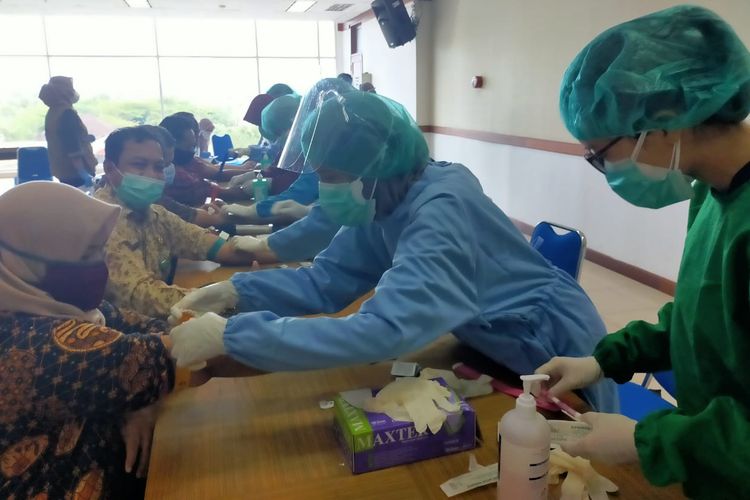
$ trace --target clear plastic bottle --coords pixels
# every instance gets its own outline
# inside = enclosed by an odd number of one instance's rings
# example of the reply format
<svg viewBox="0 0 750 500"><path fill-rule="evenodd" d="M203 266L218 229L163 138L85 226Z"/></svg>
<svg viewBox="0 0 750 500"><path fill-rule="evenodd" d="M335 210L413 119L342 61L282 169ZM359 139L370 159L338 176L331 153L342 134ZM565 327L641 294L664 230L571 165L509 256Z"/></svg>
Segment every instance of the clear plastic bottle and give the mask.
<svg viewBox="0 0 750 500"><path fill-rule="evenodd" d="M531 392L533 384L543 380L548 380L548 375L526 375L520 377L523 381L524 393L516 399L516 408L506 413L498 424L499 442L499 452L497 500L546 500L548 496L548 480L549 458L551 439L550 428L545 418L536 411L536 402Z"/></svg>
<svg viewBox="0 0 750 500"><path fill-rule="evenodd" d="M261 171L256 171L256 178L253 180L252 185L254 199L256 203L263 201L268 198L270 186L269 180L263 177Z"/></svg>

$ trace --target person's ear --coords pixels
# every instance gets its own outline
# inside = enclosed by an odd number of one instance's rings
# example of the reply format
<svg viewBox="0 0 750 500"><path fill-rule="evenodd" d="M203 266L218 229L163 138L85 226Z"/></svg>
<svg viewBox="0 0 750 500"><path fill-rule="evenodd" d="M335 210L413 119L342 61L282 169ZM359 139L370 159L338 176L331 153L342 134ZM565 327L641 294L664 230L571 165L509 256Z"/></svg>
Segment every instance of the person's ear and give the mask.
<svg viewBox="0 0 750 500"><path fill-rule="evenodd" d="M104 171L109 182L113 187L117 187L121 184L122 180L122 175L111 160L105 160L103 163Z"/></svg>
<svg viewBox="0 0 750 500"><path fill-rule="evenodd" d="M679 129L681 130L663 131L664 139L672 146L676 144L681 141L683 134L683 130Z"/></svg>

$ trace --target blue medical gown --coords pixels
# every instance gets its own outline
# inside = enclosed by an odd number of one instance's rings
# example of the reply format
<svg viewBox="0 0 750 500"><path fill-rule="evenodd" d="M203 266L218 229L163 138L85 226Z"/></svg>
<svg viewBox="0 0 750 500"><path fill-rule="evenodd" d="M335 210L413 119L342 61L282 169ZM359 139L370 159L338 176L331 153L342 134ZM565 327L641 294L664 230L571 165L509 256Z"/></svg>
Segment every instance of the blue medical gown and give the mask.
<svg viewBox="0 0 750 500"><path fill-rule="evenodd" d="M228 353L241 362L265 371L302 370L380 361L418 350L450 330L462 341L519 374L533 373L534 369L556 355L588 356L607 331L590 299L570 276L549 264L526 240L502 211L484 194L477 179L461 164L429 164L421 177L409 190L403 202L390 215L367 226L342 229L309 268L273 270L236 274L231 280L240 295L239 309L244 312L229 319L223 339ZM616 388L612 380L604 380L583 391L589 402L601 412L618 410ZM375 287L375 295L364 303L359 312L342 318L297 318L302 315L337 312Z"/></svg>
<svg viewBox="0 0 750 500"><path fill-rule="evenodd" d="M275 254L280 262L287 262L307 260L312 259L327 247L341 227L330 220L317 203L307 216L284 228L271 234L268 238L268 245Z"/></svg>

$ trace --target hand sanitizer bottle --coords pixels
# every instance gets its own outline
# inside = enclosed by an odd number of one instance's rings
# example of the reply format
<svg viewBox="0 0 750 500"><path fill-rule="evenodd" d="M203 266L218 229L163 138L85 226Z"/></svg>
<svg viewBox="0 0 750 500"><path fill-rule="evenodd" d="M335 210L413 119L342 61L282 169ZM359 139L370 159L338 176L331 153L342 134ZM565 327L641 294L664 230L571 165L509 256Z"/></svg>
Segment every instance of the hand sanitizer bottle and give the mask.
<svg viewBox="0 0 750 500"><path fill-rule="evenodd" d="M536 411L536 402L532 393L532 385L540 381L549 379L549 375L522 375L524 392L517 399L515 408L504 415L498 425L500 458L499 458L497 500L546 500L548 495L548 480L549 458L551 439L550 428L545 418Z"/></svg>

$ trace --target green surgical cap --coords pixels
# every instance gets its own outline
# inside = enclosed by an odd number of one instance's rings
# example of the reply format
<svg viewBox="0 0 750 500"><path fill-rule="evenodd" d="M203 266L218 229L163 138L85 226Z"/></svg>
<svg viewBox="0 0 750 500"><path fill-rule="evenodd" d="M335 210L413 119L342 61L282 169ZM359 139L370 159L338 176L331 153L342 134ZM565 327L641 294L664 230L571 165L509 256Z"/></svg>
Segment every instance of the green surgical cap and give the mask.
<svg viewBox="0 0 750 500"><path fill-rule="evenodd" d="M560 92L560 111L567 129L580 141L625 136L634 136L644 131L690 128L706 122L738 123L750 114L750 53L730 26L714 13L704 8L692 6L677 6L626 22L601 33L578 54L564 75Z"/></svg>
<svg viewBox="0 0 750 500"><path fill-rule="evenodd" d="M284 95L277 98L264 108L261 114L261 131L264 137L272 142L277 140L291 129L293 122L301 101L301 97L297 95Z"/></svg>
<svg viewBox="0 0 750 500"><path fill-rule="evenodd" d="M269 88L265 93L270 95L274 98L277 98L283 95L294 94L294 92L292 88L286 84L282 83L276 83Z"/></svg>
<svg viewBox="0 0 750 500"><path fill-rule="evenodd" d="M428 148L422 132L407 111L398 103L382 96L359 91L353 91L324 101L318 111L310 114L303 125L301 141L307 164L314 168L325 167L361 177L384 179L406 174L427 164L429 157Z"/></svg>

